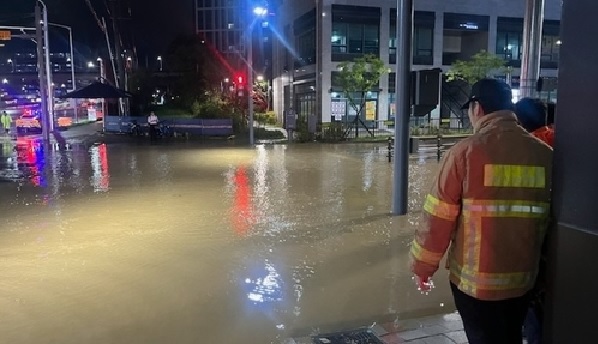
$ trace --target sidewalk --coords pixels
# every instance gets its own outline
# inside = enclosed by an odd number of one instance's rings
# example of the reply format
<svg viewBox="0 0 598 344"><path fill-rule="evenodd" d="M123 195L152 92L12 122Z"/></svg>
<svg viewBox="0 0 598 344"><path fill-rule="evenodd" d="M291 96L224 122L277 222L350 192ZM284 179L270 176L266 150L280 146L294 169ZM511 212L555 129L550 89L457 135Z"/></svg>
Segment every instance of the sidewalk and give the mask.
<svg viewBox="0 0 598 344"><path fill-rule="evenodd" d="M402 321L392 324L388 324L382 325L378 331L383 331L377 335L386 344L410 343L415 344L464 344L468 343L466 335L463 329L461 318L457 313L452 313L444 315L434 316L417 319Z"/></svg>
<svg viewBox="0 0 598 344"><path fill-rule="evenodd" d="M461 318L458 313L450 313L450 314L431 316L416 319L397 321L391 323L379 325L375 325L369 328L364 328L381 340L385 344L469 344L463 328L463 324ZM285 344L306 344L317 343L310 337L305 337L290 340ZM321 343L331 343L323 335L318 337ZM523 344L528 342L524 339Z"/></svg>
<svg viewBox="0 0 598 344"><path fill-rule="evenodd" d="M80 124L63 131L58 131L55 133L50 135L50 143L55 144L63 144L78 145L82 144L87 145L93 144L104 137L102 130L102 122L92 122L88 123ZM40 133L35 134L17 135L15 130L9 135L0 134L0 142L12 142L16 141L18 137L33 139L42 139L42 134Z"/></svg>

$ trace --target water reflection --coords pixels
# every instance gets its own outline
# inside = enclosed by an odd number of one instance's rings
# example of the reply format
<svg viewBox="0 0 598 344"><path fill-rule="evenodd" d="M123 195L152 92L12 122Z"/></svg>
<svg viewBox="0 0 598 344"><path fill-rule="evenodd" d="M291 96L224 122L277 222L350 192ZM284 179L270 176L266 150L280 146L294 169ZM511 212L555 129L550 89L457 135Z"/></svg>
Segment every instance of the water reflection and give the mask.
<svg viewBox="0 0 598 344"><path fill-rule="evenodd" d="M246 236L249 228L253 221L253 213L251 204L252 200L250 185L245 166L241 166L235 169L233 180L234 182L234 198L233 207L231 210L232 223L236 234L240 236Z"/></svg>
<svg viewBox="0 0 598 344"><path fill-rule="evenodd" d="M95 192L105 192L109 190L110 186L110 180L108 160L108 149L106 144L101 144L99 145L95 145L90 148L91 166L93 172L91 178L91 185Z"/></svg>

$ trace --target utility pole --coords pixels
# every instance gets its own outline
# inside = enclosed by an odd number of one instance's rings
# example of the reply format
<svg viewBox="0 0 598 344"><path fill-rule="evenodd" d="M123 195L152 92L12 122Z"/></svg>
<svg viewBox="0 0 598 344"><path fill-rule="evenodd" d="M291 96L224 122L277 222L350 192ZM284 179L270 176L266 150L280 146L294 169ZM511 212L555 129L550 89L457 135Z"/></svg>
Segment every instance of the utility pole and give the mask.
<svg viewBox="0 0 598 344"><path fill-rule="evenodd" d="M120 17L120 3L116 0L111 0L111 9L110 14L112 23L114 39L115 54L115 58L112 63L116 62L117 71L116 75L118 79L118 83L115 84L120 88L123 83L125 78L123 61L121 49L121 37L118 25L118 21ZM124 115L124 104L122 99L119 99L119 102L121 111L121 115Z"/></svg>
<svg viewBox="0 0 598 344"><path fill-rule="evenodd" d="M52 84L52 74L53 70L52 65L50 59L50 54L48 20L47 9L46 5L42 2L43 8L43 30L44 34L45 56L45 62L47 85L47 97L48 119L48 130L53 133L54 129L54 96L53 94L54 90Z"/></svg>
<svg viewBox="0 0 598 344"><path fill-rule="evenodd" d="M392 210L393 215L403 215L407 214L408 208L408 189L409 163L408 159L409 149L409 119L411 111L410 96L410 77L412 56L412 49L411 45L413 28L413 0L397 0L397 34L398 42L396 62L396 104L395 127L395 146L394 150L395 154L394 168Z"/></svg>
<svg viewBox="0 0 598 344"><path fill-rule="evenodd" d="M250 25L249 31L247 35L247 64L248 68L247 77L248 108L249 130L249 142L250 146L254 146L254 119L253 88L253 84L254 80L253 75L253 32L254 26Z"/></svg>
<svg viewBox="0 0 598 344"><path fill-rule="evenodd" d="M47 91L46 84L47 80L45 74L43 43L42 20L42 12L39 4L36 4L35 9L36 42L37 46L37 63L39 80L41 101L42 121L42 132L44 141L49 143L50 137L49 118L47 96Z"/></svg>
<svg viewBox="0 0 598 344"><path fill-rule="evenodd" d="M545 0L526 0L526 6L524 22L523 42L523 46L521 70L521 97L533 97L536 83L539 80L540 72L541 46L543 22L544 18L544 10Z"/></svg>

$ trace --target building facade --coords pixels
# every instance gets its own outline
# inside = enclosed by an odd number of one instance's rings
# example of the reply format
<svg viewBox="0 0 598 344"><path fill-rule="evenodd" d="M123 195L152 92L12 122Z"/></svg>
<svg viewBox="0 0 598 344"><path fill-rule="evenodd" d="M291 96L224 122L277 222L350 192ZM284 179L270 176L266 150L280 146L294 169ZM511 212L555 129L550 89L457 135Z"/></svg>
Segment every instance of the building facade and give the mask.
<svg viewBox="0 0 598 344"><path fill-rule="evenodd" d="M277 18L276 26L284 39L274 42L273 53L274 89L274 108L281 121L285 113L294 112L299 119L311 118L319 123L328 123L336 121L351 121L356 113L348 104L335 80L339 64L365 54L376 54L389 68L389 72L382 76L378 89L367 93L368 113L366 119L380 122L394 118L396 46L396 0L370 0L365 7L364 2L355 0L323 0L317 1L285 0L276 8ZM455 60L466 60L483 49L505 59L512 70L508 75L496 75L505 78L517 89L520 71L523 40L523 23L525 0L464 0L456 1L434 0L415 0L413 43L413 70L440 68L446 72ZM542 43L541 76L555 77L557 73L560 41L559 36L561 0L546 0Z"/></svg>
<svg viewBox="0 0 598 344"><path fill-rule="evenodd" d="M253 44L253 61L254 77L261 76L269 80L271 75L271 62L272 58L271 33L269 29L270 21L270 13L262 18L254 18L250 4L263 6L267 9L268 1L226 0L195 0L196 32L206 44L207 48L216 56L229 75L225 80L233 79L237 75L246 74L247 66L247 48L248 36L250 33ZM252 32L248 29L252 27Z"/></svg>

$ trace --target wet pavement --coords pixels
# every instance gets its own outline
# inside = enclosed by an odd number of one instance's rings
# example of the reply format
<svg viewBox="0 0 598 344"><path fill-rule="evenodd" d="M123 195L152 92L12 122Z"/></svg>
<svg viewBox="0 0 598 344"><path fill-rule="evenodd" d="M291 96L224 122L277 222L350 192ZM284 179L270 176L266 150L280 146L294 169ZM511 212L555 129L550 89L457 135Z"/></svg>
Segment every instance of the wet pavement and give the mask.
<svg viewBox="0 0 598 344"><path fill-rule="evenodd" d="M408 245L419 220L421 204L438 164L432 159L411 159L410 216L390 217L392 164L388 164L383 144L258 146L253 149L234 147L206 147L196 143L175 142L153 145L143 142L88 145L79 141L65 147L45 147L36 138L13 140L0 139L0 272L0 332L5 343L279 343L321 332L338 331L375 323L386 324L416 317L454 311L445 271L435 277L437 288L423 296L414 287L407 265Z"/></svg>

